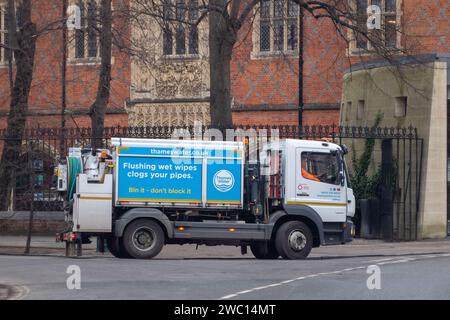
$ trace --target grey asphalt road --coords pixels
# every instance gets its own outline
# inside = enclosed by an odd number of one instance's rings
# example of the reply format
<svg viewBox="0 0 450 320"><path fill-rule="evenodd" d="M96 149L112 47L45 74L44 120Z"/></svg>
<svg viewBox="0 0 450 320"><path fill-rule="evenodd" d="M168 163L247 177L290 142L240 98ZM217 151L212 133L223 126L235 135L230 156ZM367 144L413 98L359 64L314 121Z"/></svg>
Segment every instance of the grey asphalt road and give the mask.
<svg viewBox="0 0 450 320"><path fill-rule="evenodd" d="M366 254L335 256L316 254L306 261L263 261L250 258L215 257L209 258L163 258L149 261L121 260L107 256L101 257L95 255L83 258L74 259L52 256L18 256L10 255L0 256L0 284L14 286L19 294L15 298L30 299L176 299L184 300L207 299L235 300L240 299L273 299L277 300L302 299L450 299L450 252L435 253L413 252L403 253L396 252L393 254L374 256ZM66 272L70 265L79 266L81 271L81 290L67 290L66 280L70 276ZM374 265L378 266L381 274L381 289L369 290L367 286L368 277L367 268Z"/></svg>

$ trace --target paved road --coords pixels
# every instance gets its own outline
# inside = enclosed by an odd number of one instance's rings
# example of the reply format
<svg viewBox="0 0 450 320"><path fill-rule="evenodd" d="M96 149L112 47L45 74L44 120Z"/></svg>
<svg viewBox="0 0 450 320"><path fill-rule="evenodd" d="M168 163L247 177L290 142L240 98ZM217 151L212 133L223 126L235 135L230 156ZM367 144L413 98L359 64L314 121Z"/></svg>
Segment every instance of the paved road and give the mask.
<svg viewBox="0 0 450 320"><path fill-rule="evenodd" d="M16 294L16 298L31 299L220 299L228 300L239 299L441 299L450 299L450 253L446 250L440 253L410 252L404 254L397 252L386 255L373 256L369 247L366 247L367 254L332 256L318 253L305 261L260 261L250 258L194 258L188 259L164 258L150 261L120 260L108 256L104 257L92 256L79 259L70 259L52 256L0 256L0 285L14 285L22 296ZM71 265L78 265L81 270L81 290L68 290L66 286L67 275L66 270ZM381 290L368 290L366 283L369 276L366 272L369 265L379 265L381 272Z"/></svg>

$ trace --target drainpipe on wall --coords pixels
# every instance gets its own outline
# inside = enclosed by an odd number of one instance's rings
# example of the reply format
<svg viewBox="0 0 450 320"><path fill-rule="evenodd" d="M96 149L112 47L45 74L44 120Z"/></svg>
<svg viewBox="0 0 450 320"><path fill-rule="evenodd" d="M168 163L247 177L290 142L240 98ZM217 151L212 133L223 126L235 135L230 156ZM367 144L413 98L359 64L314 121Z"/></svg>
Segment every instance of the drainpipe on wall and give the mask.
<svg viewBox="0 0 450 320"><path fill-rule="evenodd" d="M66 82L67 60L67 18L68 0L63 0L62 11L63 9L62 16L62 70L62 75L61 82L62 86L61 97L61 128L65 128L66 124L65 118L66 104Z"/></svg>
<svg viewBox="0 0 450 320"><path fill-rule="evenodd" d="M300 4L299 13L299 61L298 94L298 123L299 127L303 127L303 120L304 98L304 91L303 93L304 85L303 73L304 71L304 8Z"/></svg>
<svg viewBox="0 0 450 320"><path fill-rule="evenodd" d="M60 144L61 154L62 155L64 151L64 146L65 144L63 130L65 129L66 125L65 113L66 113L66 90L67 58L67 20L68 0L63 0L62 5L62 56L61 79L61 140Z"/></svg>

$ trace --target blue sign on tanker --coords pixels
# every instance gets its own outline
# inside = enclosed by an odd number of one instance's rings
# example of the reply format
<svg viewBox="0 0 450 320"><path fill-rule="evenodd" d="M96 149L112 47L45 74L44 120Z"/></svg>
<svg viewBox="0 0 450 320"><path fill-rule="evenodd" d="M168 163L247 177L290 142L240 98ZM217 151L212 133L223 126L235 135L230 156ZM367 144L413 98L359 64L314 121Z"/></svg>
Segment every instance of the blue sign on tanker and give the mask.
<svg viewBox="0 0 450 320"><path fill-rule="evenodd" d="M242 163L241 159L242 155L239 151L229 150L201 149L159 148L132 147L120 149L117 166L118 191L117 200L121 202L170 203L184 203L200 205L204 202L211 205L218 204L228 205L232 204L239 205L242 201ZM202 159L206 159L206 177L205 186L203 186L203 163ZM206 188L205 193L202 188Z"/></svg>
<svg viewBox="0 0 450 320"><path fill-rule="evenodd" d="M118 197L120 201L153 202L196 202L200 203L202 199L202 166L198 164L191 164L175 163L171 158L141 157L124 156L120 157L119 172Z"/></svg>

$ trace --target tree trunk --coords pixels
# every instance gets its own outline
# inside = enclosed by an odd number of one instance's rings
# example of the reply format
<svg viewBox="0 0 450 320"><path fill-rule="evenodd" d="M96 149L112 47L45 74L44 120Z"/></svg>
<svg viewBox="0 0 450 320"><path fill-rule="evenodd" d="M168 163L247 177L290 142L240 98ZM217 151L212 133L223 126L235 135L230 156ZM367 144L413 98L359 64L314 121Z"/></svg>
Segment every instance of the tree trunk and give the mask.
<svg viewBox="0 0 450 320"><path fill-rule="evenodd" d="M13 88L11 94L10 109L7 122L7 138L4 142L4 146L1 158L0 167L0 210L8 210L9 195L14 186L15 181L13 180L14 171L20 167L19 158L21 146L26 124L26 117L28 110L28 101L33 75L34 58L36 45L36 26L31 21L31 0L23 0L17 9L21 15L23 23L18 32L16 29L9 28L8 32L15 38L17 47L13 48L15 60L16 72ZM11 11L7 13L11 16Z"/></svg>
<svg viewBox="0 0 450 320"><path fill-rule="evenodd" d="M101 64L99 76L99 81L96 99L92 106L90 111L92 134L92 146L94 149L103 147L104 120L110 96L112 44L112 13L111 0L101 0L101 7L100 20L102 24L100 35L100 48Z"/></svg>
<svg viewBox="0 0 450 320"><path fill-rule="evenodd" d="M33 152L32 148L28 148L31 146L27 146L28 156L28 163L27 163L30 176L29 194L30 208L28 226L27 238L26 245L24 253L26 254L30 254L31 246L31 239L33 230L34 214L34 205L35 183L35 174L33 164L33 158L32 152Z"/></svg>
<svg viewBox="0 0 450 320"><path fill-rule="evenodd" d="M209 16L209 33L210 67L210 103L211 125L216 128L224 128L232 126L231 97L231 81L230 66L233 47L236 42L236 32L225 18L222 13L212 10ZM221 8L226 11L226 0L211 0L209 5Z"/></svg>

